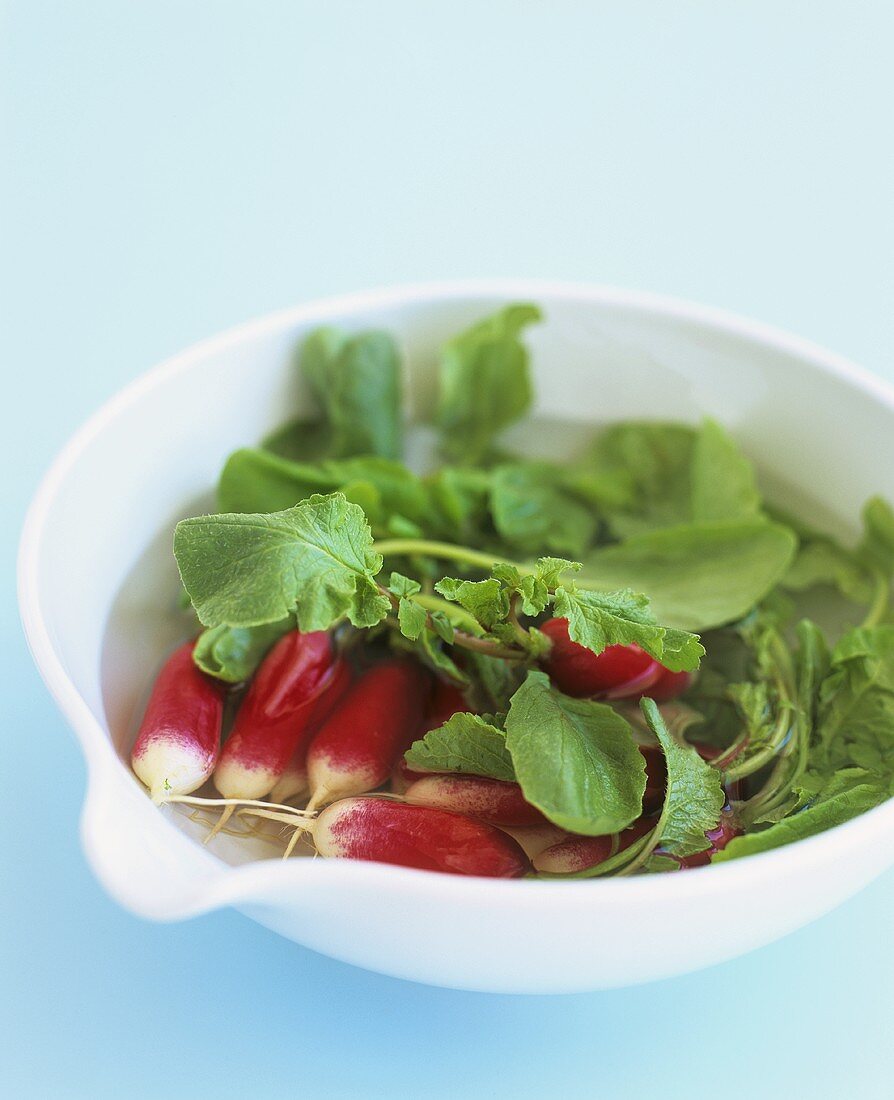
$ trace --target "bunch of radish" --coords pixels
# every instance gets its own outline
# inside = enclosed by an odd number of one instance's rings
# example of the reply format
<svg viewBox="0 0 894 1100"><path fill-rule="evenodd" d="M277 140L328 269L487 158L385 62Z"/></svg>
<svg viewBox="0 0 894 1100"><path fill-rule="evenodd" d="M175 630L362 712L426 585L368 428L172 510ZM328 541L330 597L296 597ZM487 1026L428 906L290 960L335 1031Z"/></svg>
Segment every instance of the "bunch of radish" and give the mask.
<svg viewBox="0 0 894 1100"><path fill-rule="evenodd" d="M359 670L351 668L329 634L290 631L271 648L242 694L228 738L221 744L228 688L197 669L190 642L176 650L158 674L133 750L132 766L155 800L222 808L214 833L234 811L276 821L293 828L286 854L306 835L322 856L382 862L449 873L514 878L532 871L572 873L597 866L648 832L663 798L666 775L661 752L644 747L648 774L642 818L618 836L576 837L555 826L526 801L518 784L472 775L418 773L407 768L403 755L413 742L469 706L457 687L435 677L410 657L390 656ZM684 690L688 680L668 671L636 646L611 646L598 656L569 640L567 621L553 618L541 628L554 643L545 669L564 693L608 699L635 698L646 692L664 700ZM195 795L209 779L221 797ZM726 837L708 838L721 847Z"/></svg>

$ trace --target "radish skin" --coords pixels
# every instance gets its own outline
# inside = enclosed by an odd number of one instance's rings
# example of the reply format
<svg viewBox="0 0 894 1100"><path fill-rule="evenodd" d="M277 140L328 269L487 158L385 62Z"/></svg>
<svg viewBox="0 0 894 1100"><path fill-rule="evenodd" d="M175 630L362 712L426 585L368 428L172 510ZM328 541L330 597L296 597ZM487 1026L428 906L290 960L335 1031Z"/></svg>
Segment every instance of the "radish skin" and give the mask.
<svg viewBox="0 0 894 1100"><path fill-rule="evenodd" d="M270 801L283 803L309 793L309 782L307 768L307 757L309 744L322 723L338 704L351 684L352 674L349 664L342 658L337 663L331 679L317 699L309 722L303 735L298 739L291 756L280 778L270 793Z"/></svg>
<svg viewBox="0 0 894 1100"><path fill-rule="evenodd" d="M372 668L354 683L314 736L308 752L307 763L311 794L308 809L314 809L340 798L363 793L379 787L389 778L396 762L413 740L418 729L428 685L428 678L423 668L406 659L386 661Z"/></svg>
<svg viewBox="0 0 894 1100"><path fill-rule="evenodd" d="M309 737L315 704L333 675L335 659L331 638L327 633L290 631L276 642L259 667L238 710L232 731L222 751L213 776L214 785L225 799L259 799L270 793L284 772L298 743Z"/></svg>
<svg viewBox="0 0 894 1100"><path fill-rule="evenodd" d="M428 732L439 727L455 714L472 710L467 703L461 691L454 684L444 680L437 680L427 703L423 719L415 739L421 739ZM410 768L402 756L398 761L392 774L391 788L395 793L403 794L413 782L433 773L418 772Z"/></svg>
<svg viewBox="0 0 894 1100"><path fill-rule="evenodd" d="M409 767L402 756L396 764L391 777L391 791L396 794L403 795L413 783L434 773L417 772Z"/></svg>
<svg viewBox="0 0 894 1100"><path fill-rule="evenodd" d="M559 690L570 696L620 698L644 694L650 685L656 682L664 670L662 666L636 644L607 646L599 655L570 639L568 620L561 618L554 618L543 623L539 630L551 640L551 649L542 662L543 667Z"/></svg>
<svg viewBox="0 0 894 1100"><path fill-rule="evenodd" d="M441 726L455 713L472 711L461 691L455 684L438 678L435 682L425 709L425 714L423 724L423 733Z"/></svg>
<svg viewBox="0 0 894 1100"><path fill-rule="evenodd" d="M560 874L576 873L597 866L615 853L624 850L654 827L656 820L642 817L619 834L592 837L572 835L539 853L533 860L534 869L541 872Z"/></svg>
<svg viewBox="0 0 894 1100"><path fill-rule="evenodd" d="M161 803L170 796L187 795L201 787L213 772L218 756L227 686L207 676L195 666L192 654L196 642L192 641L179 647L165 662L154 684L131 755L132 769L149 790L153 801Z"/></svg>
<svg viewBox="0 0 894 1100"><path fill-rule="evenodd" d="M653 699L656 703L668 702L685 693L693 683L693 675L688 672L673 672L662 667L661 673L657 680L642 693Z"/></svg>
<svg viewBox="0 0 894 1100"><path fill-rule="evenodd" d="M520 846L509 836L486 823L453 813L376 797L354 797L337 801L325 809L313 823L311 829L318 854L327 857L389 863L412 868L456 874L508 878L521 876L530 869L529 862Z"/></svg>
<svg viewBox="0 0 894 1100"><path fill-rule="evenodd" d="M654 660L635 676L599 693L599 698L610 699L640 698L647 694L651 695L652 689L662 678L667 670Z"/></svg>
<svg viewBox="0 0 894 1100"><path fill-rule="evenodd" d="M518 784L484 777L468 775L439 775L426 776L411 784L405 793L406 800L412 804L432 807L476 817L498 826L544 825L547 821L538 809L526 802Z"/></svg>

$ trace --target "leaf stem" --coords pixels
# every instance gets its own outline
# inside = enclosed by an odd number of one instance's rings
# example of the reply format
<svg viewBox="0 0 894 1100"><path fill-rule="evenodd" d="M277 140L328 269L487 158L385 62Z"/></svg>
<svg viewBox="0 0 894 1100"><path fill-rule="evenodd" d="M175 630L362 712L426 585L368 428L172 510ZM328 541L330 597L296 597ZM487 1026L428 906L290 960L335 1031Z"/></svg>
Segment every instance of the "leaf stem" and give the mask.
<svg viewBox="0 0 894 1100"><path fill-rule="evenodd" d="M719 756L710 762L712 766L722 772L725 785L757 772L776 757L780 750L787 747L786 757L795 749L791 739L798 734L795 675L790 652L775 629L769 637L769 648L775 658L774 677L778 699L779 712L772 734L764 747L748 757L738 766L728 767L749 746L750 736L746 730Z"/></svg>
<svg viewBox="0 0 894 1100"><path fill-rule="evenodd" d="M529 633L521 624L518 617L518 607L520 600L517 592L512 597L510 603L510 607L507 619L519 641L519 643L524 649L529 638Z"/></svg>
<svg viewBox="0 0 894 1100"><path fill-rule="evenodd" d="M535 574L536 566L534 562L519 562L511 560L501 555L475 550L471 548L450 543L424 539L392 539L376 541L375 550L384 557L392 555L419 555L457 562L488 571L498 562L514 567L523 575ZM600 582L597 578L576 574L574 580L578 588L589 590L606 590L612 586Z"/></svg>
<svg viewBox="0 0 894 1100"><path fill-rule="evenodd" d="M657 848L666 818L667 798L658 821L654 829L643 838L642 843L632 860L622 867L618 872L618 877L630 875L641 869L646 864Z"/></svg>
<svg viewBox="0 0 894 1100"><path fill-rule="evenodd" d="M434 595L425 594L420 592L408 598L430 611L442 611L456 627L472 634L480 634L482 629L474 616L456 604Z"/></svg>
<svg viewBox="0 0 894 1100"><path fill-rule="evenodd" d="M780 703L780 713L775 725L773 734L765 746L738 766L724 770L721 760L710 762L722 771L724 785L741 779L758 771L775 758L789 736L792 728L791 718L795 711L789 702Z"/></svg>
<svg viewBox="0 0 894 1100"><path fill-rule="evenodd" d="M494 564L506 560L497 555L476 551L471 548L444 542L422 539L393 539L376 541L375 550L383 556L409 556L418 555L459 562L489 571ZM526 566L510 562L505 564L514 564L522 571L530 571Z"/></svg>
<svg viewBox="0 0 894 1100"><path fill-rule="evenodd" d="M875 570L875 593L873 601L866 616L860 625L860 629L870 629L878 625L887 608L890 596L890 585L888 579L880 571Z"/></svg>
<svg viewBox="0 0 894 1100"><path fill-rule="evenodd" d="M515 661L525 661L528 655L524 651L504 646L485 637L481 637L465 631L457 629L454 633L454 645L479 652L489 656ZM399 607L399 598L382 585L377 585L380 593L388 599L395 610ZM423 629L435 630L429 611ZM400 629L399 623L389 616L386 620L387 624L393 629ZM423 602L418 599L419 594L412 598L424 606ZM449 605L454 610L456 605Z"/></svg>

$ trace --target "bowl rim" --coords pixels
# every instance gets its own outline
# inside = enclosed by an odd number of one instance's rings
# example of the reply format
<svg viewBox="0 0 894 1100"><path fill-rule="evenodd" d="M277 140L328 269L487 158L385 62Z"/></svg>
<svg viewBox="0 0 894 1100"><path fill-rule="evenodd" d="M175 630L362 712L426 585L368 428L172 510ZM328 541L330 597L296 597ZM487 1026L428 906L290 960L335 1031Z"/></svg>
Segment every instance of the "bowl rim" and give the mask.
<svg viewBox="0 0 894 1100"><path fill-rule="evenodd" d="M20 541L17 569L18 602L27 643L42 678L77 737L87 764L88 782L81 813L82 840L87 857L106 887L131 909L170 920L230 904L249 904L253 898L274 896L279 886L299 875L336 887L341 880L415 894L421 889L439 898L476 902L502 900L549 905L559 892L575 908L620 901L627 902L701 896L737 882L741 887L785 879L795 864L822 865L840 858L871 837L894 832L894 797L842 825L774 850L678 874L584 880L507 880L453 876L377 863L313 860L259 860L231 867L180 831L165 813L152 812L163 839L178 845L207 876L164 913L153 912L116 885L100 860L101 839L84 828L93 802L127 804L127 783L134 794L135 782L115 751L107 733L65 671L41 611L38 563L47 519L79 457L108 424L152 390L214 352L296 324L319 322L381 308L465 298L528 299L548 298L613 306L695 325L769 347L862 391L894 414L894 386L853 362L808 340L732 312L660 294L589 283L521 278L474 278L390 286L315 299L250 320L193 344L144 372L105 401L68 440L45 473L28 508Z"/></svg>

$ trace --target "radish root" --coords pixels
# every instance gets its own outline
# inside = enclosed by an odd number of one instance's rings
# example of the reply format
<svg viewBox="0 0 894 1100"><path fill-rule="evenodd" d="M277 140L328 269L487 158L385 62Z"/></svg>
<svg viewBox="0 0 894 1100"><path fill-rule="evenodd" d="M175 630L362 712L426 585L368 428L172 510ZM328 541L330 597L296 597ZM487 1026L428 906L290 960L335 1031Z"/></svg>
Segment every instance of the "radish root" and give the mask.
<svg viewBox="0 0 894 1100"><path fill-rule="evenodd" d="M235 809L235 806L226 806L223 810L216 822L209 831L204 839L203 843L206 845L211 842L226 825L233 814Z"/></svg>
<svg viewBox="0 0 894 1100"><path fill-rule="evenodd" d="M317 815L310 807L303 809L285 804L243 799L218 799L187 795L172 795L163 801L196 808L189 816L192 820L198 820L198 814L202 811L209 811L220 808L222 812L214 823L201 819L203 825L209 826L209 831L203 841L207 846L221 831L229 835L259 835L259 822L254 826L246 824L245 830L238 831L226 827L234 816L241 821L248 817L278 822L292 828L293 832L288 842L283 859L291 855L298 840L303 834L312 830L312 821ZM269 835L263 838L272 841Z"/></svg>
<svg viewBox="0 0 894 1100"><path fill-rule="evenodd" d="M313 816L313 812L309 805L306 810L284 804L266 802L258 800L236 799L217 799L188 795L173 795L164 799L165 803L192 805L200 807L226 807L234 809L257 808L268 810L278 810L284 813L302 817Z"/></svg>

